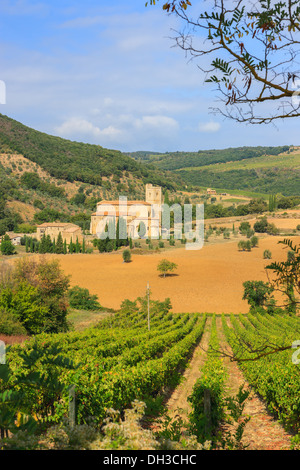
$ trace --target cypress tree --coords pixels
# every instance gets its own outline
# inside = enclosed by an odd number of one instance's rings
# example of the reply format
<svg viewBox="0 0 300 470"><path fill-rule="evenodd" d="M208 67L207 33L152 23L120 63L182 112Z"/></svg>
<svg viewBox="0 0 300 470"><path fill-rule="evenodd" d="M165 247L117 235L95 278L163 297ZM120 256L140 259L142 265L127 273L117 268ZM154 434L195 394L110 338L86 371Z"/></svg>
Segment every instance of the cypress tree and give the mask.
<svg viewBox="0 0 300 470"><path fill-rule="evenodd" d="M41 239L41 241L39 245L39 253L46 253L47 251L47 242L45 233L44 233Z"/></svg>
<svg viewBox="0 0 300 470"><path fill-rule="evenodd" d="M63 254L64 250L64 244L63 239L61 233L60 231L57 238L55 253L59 254Z"/></svg>
<svg viewBox="0 0 300 470"><path fill-rule="evenodd" d="M45 247L45 251L46 253L50 253L53 252L53 245L50 235L48 235L46 236Z"/></svg>
<svg viewBox="0 0 300 470"><path fill-rule="evenodd" d="M75 250L76 253L80 253L80 245L78 240L78 236L76 239Z"/></svg>

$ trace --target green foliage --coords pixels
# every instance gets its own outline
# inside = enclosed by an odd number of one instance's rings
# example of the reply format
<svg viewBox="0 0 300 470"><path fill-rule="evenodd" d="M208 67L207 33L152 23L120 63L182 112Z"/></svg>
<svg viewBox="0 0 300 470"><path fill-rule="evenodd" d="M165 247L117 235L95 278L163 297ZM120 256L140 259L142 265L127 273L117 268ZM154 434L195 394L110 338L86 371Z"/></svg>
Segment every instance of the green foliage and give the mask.
<svg viewBox="0 0 300 470"><path fill-rule="evenodd" d="M49 312L47 308L44 304L39 292L38 288L31 285L26 281L22 281L13 289L8 288L1 289L0 296L0 307L13 315L17 320L17 322L24 326L28 334L37 334L43 331Z"/></svg>
<svg viewBox="0 0 300 470"><path fill-rule="evenodd" d="M257 220L254 224L253 229L254 227L255 232L262 233L263 233L267 232L268 224L267 218L265 217L260 218L262 219Z"/></svg>
<svg viewBox="0 0 300 470"><path fill-rule="evenodd" d="M192 412L190 416L190 420L193 432L197 435L199 441L202 442L209 440L215 441L217 429L220 423L225 417L223 402L225 391L225 385L226 375L223 362L217 351L219 347L219 343L216 325L216 318L214 314L212 318L212 325L207 359L201 371L201 375L194 387L191 395L188 399L192 407ZM205 393L208 392L210 401L210 413L205 413Z"/></svg>
<svg viewBox="0 0 300 470"><path fill-rule="evenodd" d="M36 260L25 258L16 261L11 276L8 280L4 280L0 286L0 306L15 317L17 321L23 325L29 334L36 334L42 332L54 332L65 331L69 328L66 320L67 310L66 293L69 287L69 277L62 272L57 261Z"/></svg>
<svg viewBox="0 0 300 470"><path fill-rule="evenodd" d="M15 248L10 239L8 235L5 235L2 239L0 246L0 250L2 255L6 255L7 256L15 254L16 252Z"/></svg>
<svg viewBox="0 0 300 470"><path fill-rule="evenodd" d="M266 307L269 312L273 310L275 303L274 298L272 294L274 289L269 283L265 283L262 281L247 281L243 283L244 290L243 299L247 301L251 308L255 310L258 307Z"/></svg>
<svg viewBox="0 0 300 470"><path fill-rule="evenodd" d="M68 290L68 298L70 307L77 309L92 310L96 310L101 307L98 301L97 295L91 295L88 289L77 286L75 286Z"/></svg>
<svg viewBox="0 0 300 470"><path fill-rule="evenodd" d="M0 114L0 147L23 155L30 160L38 164L53 177L70 182L77 181L94 185L105 186L106 182L102 181L102 177L121 176L126 171L142 183L150 182L173 190L177 185L173 178L166 173L153 167L147 167L137 162L132 158L118 151L106 149L100 146L70 141L33 130L6 116ZM44 191L51 195L60 197L63 193L62 189L53 185L45 183L33 172L23 176L22 185ZM179 182L181 178L174 177Z"/></svg>
<svg viewBox="0 0 300 470"><path fill-rule="evenodd" d="M17 335L15 336L23 335L27 335L27 332L25 328L20 321L18 321L15 315L2 309L0 311L0 334L11 336L12 335Z"/></svg>
<svg viewBox="0 0 300 470"><path fill-rule="evenodd" d="M26 375L37 372L39 377L45 377L44 387L23 387L22 404L28 415L36 414L40 422L62 423L68 411L68 397L66 392L69 385L76 385L76 424L83 424L90 416L94 417L96 425L103 425L107 408L113 408L122 412L133 401L155 396L178 379L178 371L187 364L189 355L201 339L206 321L206 315L177 314L167 313L151 308L151 331L147 327L147 314L136 310L132 302L131 309L129 304L121 311L102 320L96 328L81 332L73 332L55 335L45 334L39 335L21 346L15 345L6 353L12 373L10 381L17 389L24 372L23 360L29 355L32 359L30 370L26 370ZM54 368L52 362L57 360L53 351L59 348L59 358L64 358L63 365L57 362ZM3 391L8 390L8 386L0 382ZM62 366L68 365L72 361L73 369ZM169 300L164 307L169 309ZM60 389L55 385L60 383Z"/></svg>
<svg viewBox="0 0 300 470"><path fill-rule="evenodd" d="M299 404L300 381L299 374L299 368L292 360L293 351L290 347L295 339L295 331L299 331L299 320L295 317L288 316L285 311L274 315L256 313L247 315L231 316L232 328L226 329L226 335L245 378L254 391L260 395L267 405L269 411L282 423L293 432L299 432L300 415Z"/></svg>
<svg viewBox="0 0 300 470"><path fill-rule="evenodd" d="M123 260L126 264L127 263L131 261L131 251L129 249L125 249L122 254Z"/></svg>
<svg viewBox="0 0 300 470"><path fill-rule="evenodd" d="M278 262L274 262L267 266L266 269L273 271L273 276L272 285L274 289L280 292L285 296L286 302L285 306L288 312L292 315L296 313L299 307L300 303L299 297L300 293L300 246L294 245L292 241L288 239L277 242L287 247L292 254L288 256L286 261Z"/></svg>
<svg viewBox="0 0 300 470"><path fill-rule="evenodd" d="M12 347L8 347L6 353L7 363L0 366L0 431L4 430L16 433L19 431L26 431L31 434L39 430L43 430L41 426L48 422L51 422L54 416L54 410L59 409L59 398L67 395L67 385L60 380L60 375L62 370L70 370L74 369L72 360L60 356L61 350L54 344L50 346L46 350L33 340L30 348L23 348L19 346Z"/></svg>
<svg viewBox="0 0 300 470"><path fill-rule="evenodd" d="M246 147L229 148L227 149L200 150L197 152L170 152L163 154L148 153L143 156L139 153L131 153L132 156L138 159L142 157L142 160L150 162L160 168L167 170L177 170L190 167L198 167L236 161L247 161L248 159L257 158L266 155L277 155L289 149L289 146L273 147ZM203 186L214 186L207 183Z"/></svg>
<svg viewBox="0 0 300 470"><path fill-rule="evenodd" d="M251 247L257 247L259 242L258 237L256 236L252 236L250 239Z"/></svg>
<svg viewBox="0 0 300 470"><path fill-rule="evenodd" d="M17 226L15 230L16 233L22 233L26 234L31 233L35 233L36 231L36 226L28 223L22 223Z"/></svg>
<svg viewBox="0 0 300 470"><path fill-rule="evenodd" d="M40 178L37 173L31 172L24 172L21 177L20 180L21 184L25 186L26 188L40 191L46 193L51 196L54 197L62 197L66 194L65 193L64 189L62 188L57 187L56 185L47 183L40 179Z"/></svg>
<svg viewBox="0 0 300 470"><path fill-rule="evenodd" d="M250 240L240 240L238 243L238 249L242 251L251 251L251 244Z"/></svg>
<svg viewBox="0 0 300 470"><path fill-rule="evenodd" d="M59 232L56 243L55 248L55 253L59 254L63 254L64 252L64 244L63 239L61 233L62 232Z"/></svg>
<svg viewBox="0 0 300 470"><path fill-rule="evenodd" d="M265 249L267 250L264 250L263 254L263 258L266 259L270 259L272 258L272 254L270 250L269 249Z"/></svg>
<svg viewBox="0 0 300 470"><path fill-rule="evenodd" d="M160 261L157 266L157 269L165 278L168 273L172 273L177 267L177 264L166 259L164 259Z"/></svg>
<svg viewBox="0 0 300 470"><path fill-rule="evenodd" d="M239 231L244 235L246 235L246 234L251 228L250 223L246 221L243 222L242 221L239 227Z"/></svg>

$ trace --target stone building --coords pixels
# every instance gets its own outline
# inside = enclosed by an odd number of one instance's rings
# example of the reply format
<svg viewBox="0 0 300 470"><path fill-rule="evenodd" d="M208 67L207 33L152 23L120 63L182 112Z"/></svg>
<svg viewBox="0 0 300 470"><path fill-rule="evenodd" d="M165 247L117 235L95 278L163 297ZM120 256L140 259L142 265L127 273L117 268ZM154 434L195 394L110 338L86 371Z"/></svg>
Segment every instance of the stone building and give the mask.
<svg viewBox="0 0 300 470"><path fill-rule="evenodd" d="M207 188L207 195L215 195L217 194L216 190L211 188Z"/></svg>
<svg viewBox="0 0 300 470"><path fill-rule="evenodd" d="M83 235L82 231L80 227L74 224L70 223L47 223L47 222L37 226L36 238L40 241L44 234L47 236L50 235L52 242L54 238L56 241L60 232L64 241L65 240L68 245L71 240L75 243L77 238L80 243L83 241Z"/></svg>
<svg viewBox="0 0 300 470"><path fill-rule="evenodd" d="M16 246L17 245L21 245L21 240L24 235L23 233L15 233L11 231L7 232L6 231L6 235L8 235L12 244Z"/></svg>
<svg viewBox="0 0 300 470"><path fill-rule="evenodd" d="M160 208L162 201L162 192L161 187L154 186L148 183L145 188L145 200L128 201L127 198L119 198L119 200L105 200L97 203L97 211L91 215L90 233L97 236L104 231L111 220L116 224L121 217L126 221L127 235L134 239L139 237L139 228L141 223L144 223L146 232L145 237L158 238L161 232L161 215Z"/></svg>

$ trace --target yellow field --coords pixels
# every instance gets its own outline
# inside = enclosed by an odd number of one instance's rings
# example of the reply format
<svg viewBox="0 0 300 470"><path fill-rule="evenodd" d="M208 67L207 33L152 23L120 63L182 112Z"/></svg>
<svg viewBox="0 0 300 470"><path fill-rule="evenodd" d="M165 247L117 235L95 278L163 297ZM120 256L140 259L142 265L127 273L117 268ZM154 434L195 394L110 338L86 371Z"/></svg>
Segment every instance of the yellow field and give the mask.
<svg viewBox="0 0 300 470"><path fill-rule="evenodd" d="M268 236L259 240L259 247L255 248L250 252L239 252L237 246L238 241L234 240L223 243L208 245L197 251L190 251L180 248L155 254L136 255L132 254L132 262L128 264L123 263L121 252L109 254L69 255L45 255L58 259L64 272L71 275L71 285L77 285L88 288L92 294L97 294L100 302L104 307L118 308L124 299L134 300L139 296L144 296L146 292L147 281L150 285L152 298L156 300L163 300L169 296L174 312L191 312L202 311L221 313L245 313L249 310L247 302L242 300L243 290L243 282L247 280L259 280L268 281L264 268L270 261L262 259L264 249L270 249L274 260L286 259L286 250L283 245L277 243L284 238ZM175 276L160 278L157 269L157 264L163 257L178 264ZM300 236L293 237L293 243L300 243Z"/></svg>

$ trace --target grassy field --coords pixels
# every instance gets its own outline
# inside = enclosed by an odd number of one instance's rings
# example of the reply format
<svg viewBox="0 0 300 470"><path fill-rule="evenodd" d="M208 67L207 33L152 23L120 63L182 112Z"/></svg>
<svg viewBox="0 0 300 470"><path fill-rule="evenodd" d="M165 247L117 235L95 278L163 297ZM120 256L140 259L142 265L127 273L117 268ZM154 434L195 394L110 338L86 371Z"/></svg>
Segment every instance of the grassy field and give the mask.
<svg viewBox="0 0 300 470"><path fill-rule="evenodd" d="M211 171L221 172L223 171L252 169L265 168L271 168L275 167L280 168L300 168L300 153L293 152L289 154L287 153L276 155L268 155L259 157L251 158L233 162L219 163L198 167L188 167L184 169L188 171L203 170L207 169Z"/></svg>

